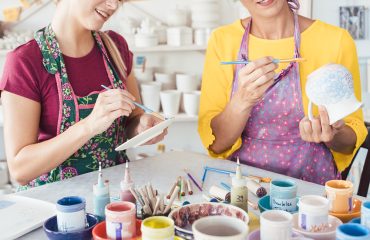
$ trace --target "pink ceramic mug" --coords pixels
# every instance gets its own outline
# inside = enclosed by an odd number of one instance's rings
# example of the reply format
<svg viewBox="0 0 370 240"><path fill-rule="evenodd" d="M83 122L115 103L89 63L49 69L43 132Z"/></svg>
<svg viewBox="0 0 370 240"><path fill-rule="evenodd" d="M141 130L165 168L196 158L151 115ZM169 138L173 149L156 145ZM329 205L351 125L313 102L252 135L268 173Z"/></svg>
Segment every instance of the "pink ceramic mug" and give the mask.
<svg viewBox="0 0 370 240"><path fill-rule="evenodd" d="M122 201L120 202L116 202L108 204L105 209L106 221L106 227L107 235L109 239L128 239L136 236L136 207L134 203Z"/></svg>

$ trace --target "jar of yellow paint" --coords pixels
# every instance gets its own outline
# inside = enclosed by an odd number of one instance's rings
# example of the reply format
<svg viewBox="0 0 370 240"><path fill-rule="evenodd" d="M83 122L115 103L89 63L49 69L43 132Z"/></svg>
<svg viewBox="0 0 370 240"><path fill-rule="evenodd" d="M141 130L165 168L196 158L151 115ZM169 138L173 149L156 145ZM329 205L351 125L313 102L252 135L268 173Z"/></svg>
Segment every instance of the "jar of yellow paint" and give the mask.
<svg viewBox="0 0 370 240"><path fill-rule="evenodd" d="M142 236L142 240L173 240L175 239L174 232L174 221L170 218L162 216L156 216L152 217L149 217L142 221L141 228Z"/></svg>

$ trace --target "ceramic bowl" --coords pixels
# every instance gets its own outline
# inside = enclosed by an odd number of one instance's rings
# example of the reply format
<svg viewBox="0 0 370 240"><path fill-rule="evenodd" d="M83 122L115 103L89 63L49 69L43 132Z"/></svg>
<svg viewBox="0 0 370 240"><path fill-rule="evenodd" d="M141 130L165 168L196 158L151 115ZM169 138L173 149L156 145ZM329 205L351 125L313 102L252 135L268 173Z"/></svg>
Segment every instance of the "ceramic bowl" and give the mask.
<svg viewBox="0 0 370 240"><path fill-rule="evenodd" d="M267 210L272 210L270 203L270 195L265 195L265 196L259 199L258 204L259 209L261 213ZM292 212L294 213L298 212L299 208L298 207L298 205L296 211ZM297 196L297 204L299 198Z"/></svg>
<svg viewBox="0 0 370 240"><path fill-rule="evenodd" d="M106 222L104 221L96 225L92 231L92 235L94 240L108 240L108 237L106 231ZM137 235L134 239L133 237L132 240L137 239L137 237L141 237L141 230L140 232L141 224L141 220L136 220L136 231Z"/></svg>
<svg viewBox="0 0 370 240"><path fill-rule="evenodd" d="M317 240L328 240L335 239L336 229L338 226L342 224L341 220L333 216L329 215L328 218L329 226L325 231L319 232L312 232L301 229L298 225L298 213L294 213L296 214L293 214L293 232L300 234L304 235L303 236Z"/></svg>
<svg viewBox="0 0 370 240"><path fill-rule="evenodd" d="M249 223L249 217L247 213L242 209L228 204L220 203L197 203L183 206L172 211L169 215L175 222L175 231L176 235L184 238L185 239L193 239L192 224L197 220L204 217L211 216L228 216L237 218L243 221L247 224Z"/></svg>
<svg viewBox="0 0 370 240"><path fill-rule="evenodd" d="M361 207L362 203L359 199L353 198L353 203L352 212L348 213L337 213L329 212L329 214L338 218L344 223L348 222L353 219L356 218L360 217L361 213Z"/></svg>
<svg viewBox="0 0 370 240"><path fill-rule="evenodd" d="M255 230L249 234L247 240L260 240L260 229L257 229ZM296 233L293 232L292 235L292 239L307 240L312 239L310 238L304 238L303 235Z"/></svg>
<svg viewBox="0 0 370 240"><path fill-rule="evenodd" d="M87 223L87 227L85 229L76 231L68 232L62 232L58 231L57 220L57 216L54 216L45 221L43 228L49 240L62 240L66 239L75 240L79 240L83 239L90 240L92 237L92 230L96 225L98 223L98 219L95 215L87 213L86 216Z"/></svg>

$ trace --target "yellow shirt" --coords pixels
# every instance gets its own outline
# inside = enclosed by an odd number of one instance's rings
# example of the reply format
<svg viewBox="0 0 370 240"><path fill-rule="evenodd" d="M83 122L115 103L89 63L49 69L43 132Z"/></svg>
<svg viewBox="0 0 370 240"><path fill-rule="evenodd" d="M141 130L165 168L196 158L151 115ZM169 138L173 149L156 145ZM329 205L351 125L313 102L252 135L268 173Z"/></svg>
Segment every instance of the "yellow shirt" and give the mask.
<svg viewBox="0 0 370 240"><path fill-rule="evenodd" d="M223 111L230 98L234 74L235 66L229 65L220 65L220 61L227 61L236 60L244 31L240 19L232 24L218 28L213 32L208 44L202 82L199 116L198 130L203 144L208 150L209 154L214 157L225 158L229 156L235 151L240 148L242 142L240 137L230 149L220 154L216 154L209 150L209 146L213 143L215 137L210 126L211 120L217 115ZM353 75L355 96L361 101L361 89L359 68L357 54L355 44L348 32L342 29L317 20L314 23L301 33L301 39L300 54L307 60L299 64L301 88L302 88L302 97L305 114L307 114L308 99L305 92L305 85L309 74L318 68L328 63L336 63L341 64L348 68ZM249 51L249 59L253 60L265 56L272 56L275 58L291 58L294 54L294 37L276 40L260 39L250 34L248 47ZM350 163L354 155L366 138L367 132L364 124L362 111L361 109L344 119L346 124L353 129L357 136L357 140L355 149L353 153L347 155L332 151L338 170L343 171ZM286 67L286 64L280 64L278 71ZM318 114L317 108L314 108L314 114Z"/></svg>

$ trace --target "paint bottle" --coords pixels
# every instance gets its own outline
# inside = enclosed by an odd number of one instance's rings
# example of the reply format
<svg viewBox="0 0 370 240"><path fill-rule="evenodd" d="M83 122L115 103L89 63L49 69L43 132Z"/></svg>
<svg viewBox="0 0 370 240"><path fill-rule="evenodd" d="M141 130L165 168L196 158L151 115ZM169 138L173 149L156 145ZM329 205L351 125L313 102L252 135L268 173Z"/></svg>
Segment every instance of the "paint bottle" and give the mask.
<svg viewBox="0 0 370 240"><path fill-rule="evenodd" d="M120 186L121 189L120 196L121 201L127 201L136 204L136 200L132 193L131 194L130 188L132 188L134 187L134 183L131 178L128 162L126 162L125 173L124 179L121 181Z"/></svg>
<svg viewBox="0 0 370 240"><path fill-rule="evenodd" d="M104 182L103 180L101 167L101 163L99 161L99 168L98 181L97 183L93 185L93 197L94 213L97 217L98 215L99 220L104 220L105 218L105 206L110 203L109 186L109 182L108 180Z"/></svg>
<svg viewBox="0 0 370 240"><path fill-rule="evenodd" d="M241 172L239 158L237 158L237 162L236 175L232 178L231 199L231 204L233 205L241 208L247 212L248 210L248 190L246 186L246 181L243 177Z"/></svg>

